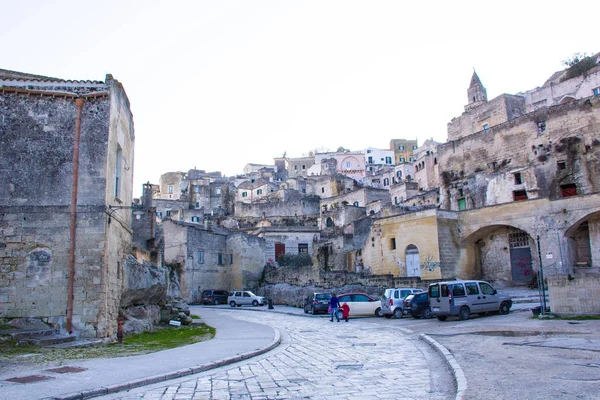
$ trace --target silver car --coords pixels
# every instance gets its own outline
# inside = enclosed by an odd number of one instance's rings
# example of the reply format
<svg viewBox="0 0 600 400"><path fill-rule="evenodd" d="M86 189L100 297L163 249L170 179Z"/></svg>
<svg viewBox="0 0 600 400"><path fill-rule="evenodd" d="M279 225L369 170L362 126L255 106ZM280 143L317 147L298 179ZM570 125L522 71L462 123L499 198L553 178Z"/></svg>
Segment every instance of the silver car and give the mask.
<svg viewBox="0 0 600 400"><path fill-rule="evenodd" d="M408 295L421 292L423 290L416 288L390 288L385 290L381 298L381 307L382 315L387 318L391 318L392 316L397 319L401 318L403 314L402 305L403 307L403 301Z"/></svg>
<svg viewBox="0 0 600 400"><path fill-rule="evenodd" d="M228 304L232 307L240 307L243 305L248 305L257 306L265 304L265 298L260 296L256 295L250 291L242 291L239 290L230 292L228 299Z"/></svg>
<svg viewBox="0 0 600 400"><path fill-rule="evenodd" d="M430 307L433 315L440 321L445 321L448 316L457 316L462 320L468 320L471 314L482 314L488 312L497 312L501 314L508 314L512 305L512 300L510 296L499 294L488 282L475 280L454 280L456 281L439 282L430 285L428 290Z"/></svg>

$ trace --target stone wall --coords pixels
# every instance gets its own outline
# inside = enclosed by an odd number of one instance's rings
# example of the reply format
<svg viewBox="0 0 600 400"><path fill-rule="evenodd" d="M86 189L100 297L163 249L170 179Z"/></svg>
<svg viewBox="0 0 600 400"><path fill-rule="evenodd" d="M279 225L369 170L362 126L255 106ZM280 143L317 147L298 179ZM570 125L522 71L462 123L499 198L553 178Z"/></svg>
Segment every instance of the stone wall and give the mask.
<svg viewBox="0 0 600 400"><path fill-rule="evenodd" d="M514 201L513 191L524 190L528 198L547 197L554 199L562 197L561 184L576 184L577 195L600 192L600 140L597 135L600 130L600 98L594 97L552 107L542 109L484 131L441 145L438 149L438 158L442 183L440 196L443 208L457 210L459 198L464 197L467 201L467 208L474 208ZM521 184L515 176L516 172L520 174ZM544 123L541 129L538 123Z"/></svg>
<svg viewBox="0 0 600 400"><path fill-rule="evenodd" d="M580 272L573 275L556 275L547 277L551 312L558 315L565 314L585 314L600 315L600 273L596 272Z"/></svg>
<svg viewBox="0 0 600 400"><path fill-rule="evenodd" d="M288 202L276 201L274 202L249 204L238 202L235 205L235 217L241 218L245 218L249 217L258 218L307 216L312 215L319 215L319 201L311 198L305 198L299 201Z"/></svg>

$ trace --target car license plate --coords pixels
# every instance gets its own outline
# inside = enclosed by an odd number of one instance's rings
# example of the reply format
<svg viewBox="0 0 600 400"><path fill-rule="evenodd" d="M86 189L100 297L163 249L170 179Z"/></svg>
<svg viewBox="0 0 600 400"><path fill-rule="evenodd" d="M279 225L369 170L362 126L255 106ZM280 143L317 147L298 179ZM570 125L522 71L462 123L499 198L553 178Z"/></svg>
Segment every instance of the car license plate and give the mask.
<svg viewBox="0 0 600 400"><path fill-rule="evenodd" d="M439 308L432 308L432 312L439 312Z"/></svg>

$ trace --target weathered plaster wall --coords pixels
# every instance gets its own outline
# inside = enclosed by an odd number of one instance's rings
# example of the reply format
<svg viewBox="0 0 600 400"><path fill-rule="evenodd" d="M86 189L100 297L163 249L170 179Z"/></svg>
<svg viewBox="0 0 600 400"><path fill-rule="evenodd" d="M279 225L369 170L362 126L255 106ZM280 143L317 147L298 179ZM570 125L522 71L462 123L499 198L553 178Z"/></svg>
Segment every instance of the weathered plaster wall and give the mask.
<svg viewBox="0 0 600 400"><path fill-rule="evenodd" d="M233 255L233 264L229 268L228 280L229 284L228 290L241 289L246 289L255 290L259 287L265 262L266 246L266 240L256 236L243 233L235 233L227 237L226 243L228 252Z"/></svg>
<svg viewBox="0 0 600 400"><path fill-rule="evenodd" d="M241 218L252 217L257 218L268 217L286 217L319 215L319 200L306 197L302 200L289 202L284 202L278 201L274 202L250 204L240 203L236 203L235 208L235 216Z"/></svg>
<svg viewBox="0 0 600 400"><path fill-rule="evenodd" d="M568 275L556 276L551 276L547 277L550 302L550 308L552 312L559 315L564 314L568 315L573 313L597 315L600 314L600 274L596 273L588 273L582 272L573 276Z"/></svg>

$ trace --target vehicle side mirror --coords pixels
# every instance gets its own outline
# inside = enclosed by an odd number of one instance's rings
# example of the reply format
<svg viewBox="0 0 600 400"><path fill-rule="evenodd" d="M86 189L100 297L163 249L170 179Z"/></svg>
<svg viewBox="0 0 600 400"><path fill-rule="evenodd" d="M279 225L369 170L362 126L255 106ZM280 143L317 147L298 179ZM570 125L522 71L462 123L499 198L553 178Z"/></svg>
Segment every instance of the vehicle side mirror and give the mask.
<svg viewBox="0 0 600 400"><path fill-rule="evenodd" d="M495 295L497 294L497 290L495 288L493 291L494 296Z"/></svg>

